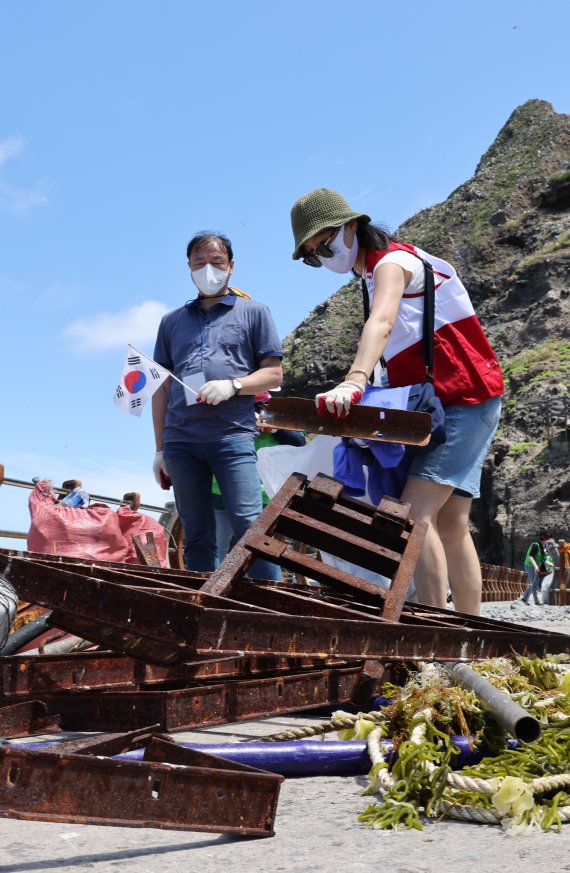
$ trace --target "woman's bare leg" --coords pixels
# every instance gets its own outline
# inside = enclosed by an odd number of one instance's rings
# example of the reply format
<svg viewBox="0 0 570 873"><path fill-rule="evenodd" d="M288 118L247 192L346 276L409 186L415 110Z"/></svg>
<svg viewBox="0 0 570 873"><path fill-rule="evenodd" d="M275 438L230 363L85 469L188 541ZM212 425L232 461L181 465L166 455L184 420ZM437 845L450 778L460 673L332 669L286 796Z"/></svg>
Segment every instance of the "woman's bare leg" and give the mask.
<svg viewBox="0 0 570 873"><path fill-rule="evenodd" d="M427 525L427 533L414 574L414 581L420 603L444 609L447 603L448 573L446 554L438 530L438 515L453 491L451 486L441 485L409 475L400 500L411 504L411 517L416 521L424 521Z"/></svg>
<svg viewBox="0 0 570 873"><path fill-rule="evenodd" d="M454 607L460 612L476 615L480 615L482 581L481 566L469 528L469 518L472 498L452 496L440 510L437 521L439 534L446 554L449 584L452 592Z"/></svg>

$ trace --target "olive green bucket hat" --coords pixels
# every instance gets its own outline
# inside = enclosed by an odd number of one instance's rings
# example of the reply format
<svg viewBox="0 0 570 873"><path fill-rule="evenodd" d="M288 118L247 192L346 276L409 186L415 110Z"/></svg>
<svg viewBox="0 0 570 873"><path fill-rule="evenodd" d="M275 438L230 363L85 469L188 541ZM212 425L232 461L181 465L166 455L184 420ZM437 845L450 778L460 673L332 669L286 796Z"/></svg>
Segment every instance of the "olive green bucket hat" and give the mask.
<svg viewBox="0 0 570 873"><path fill-rule="evenodd" d="M294 236L295 248L292 258L296 260L302 257L301 249L306 241L326 228L336 228L356 219L363 218L370 222L370 217L364 213L354 212L340 193L334 190L325 188L319 188L299 198L294 204L291 210L291 223Z"/></svg>

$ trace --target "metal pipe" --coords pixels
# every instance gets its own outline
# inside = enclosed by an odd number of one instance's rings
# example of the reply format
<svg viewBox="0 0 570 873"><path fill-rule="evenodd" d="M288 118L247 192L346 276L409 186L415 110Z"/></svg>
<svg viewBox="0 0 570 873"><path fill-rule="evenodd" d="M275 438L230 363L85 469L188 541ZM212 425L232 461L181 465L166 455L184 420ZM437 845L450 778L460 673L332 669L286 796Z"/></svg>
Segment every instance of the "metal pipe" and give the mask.
<svg viewBox="0 0 570 873"><path fill-rule="evenodd" d="M530 743L536 742L541 734L541 726L538 720L500 691L466 664L460 663L447 664L449 670L461 686L475 693L485 708L505 730L521 742Z"/></svg>
<svg viewBox="0 0 570 873"><path fill-rule="evenodd" d="M49 623L50 611L27 623L9 635L3 647L0 648L0 655L4 656L13 655L21 648L32 640L51 629Z"/></svg>
<svg viewBox="0 0 570 873"><path fill-rule="evenodd" d="M5 477L0 480L0 485L7 485L33 490L38 480L28 482L21 480ZM119 505L128 505L128 501L123 499L107 497L90 493L90 501L109 503ZM141 503L138 509L142 510L163 513L170 513L174 510L163 506L162 507ZM54 488L52 492L63 497L69 493L69 489ZM4 532L13 537L19 537L18 533ZM27 534L23 534L21 538L26 538Z"/></svg>

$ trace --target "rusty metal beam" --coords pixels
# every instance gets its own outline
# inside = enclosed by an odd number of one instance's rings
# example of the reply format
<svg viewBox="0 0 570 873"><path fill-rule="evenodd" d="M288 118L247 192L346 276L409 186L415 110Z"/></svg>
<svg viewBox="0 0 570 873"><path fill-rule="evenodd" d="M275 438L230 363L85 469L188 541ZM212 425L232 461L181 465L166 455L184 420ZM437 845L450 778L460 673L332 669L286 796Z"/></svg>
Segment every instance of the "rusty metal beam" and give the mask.
<svg viewBox="0 0 570 873"><path fill-rule="evenodd" d="M36 697L45 693L67 690L81 691L115 689L148 689L165 685L193 684L197 681L272 675L294 671L321 669L330 665L330 661L308 657L283 657L272 655L235 657L230 655L205 657L192 662L168 666L153 665L118 654L94 652L78 652L59 656L44 655L0 657L0 700L11 703L26 697ZM334 666L343 666L337 662Z"/></svg>
<svg viewBox="0 0 570 873"><path fill-rule="evenodd" d="M0 749L0 816L31 820L134 827L145 827L227 833L245 836L272 836L279 790L283 777L250 768L201 753L191 753L185 757L185 765L172 766L168 763L117 761L108 758L27 751L14 747Z"/></svg>
<svg viewBox="0 0 570 873"><path fill-rule="evenodd" d="M52 754L97 755L108 757L119 755L132 750L145 747L160 729L160 725L149 725L134 731L117 733L104 733L54 744L42 750Z"/></svg>
<svg viewBox="0 0 570 873"><path fill-rule="evenodd" d="M444 622L427 626L375 621L348 621L333 619L281 615L249 614L245 630L242 616L234 611L204 610L193 645L200 654L218 651L231 651L238 643L244 652L261 653L270 651L280 654L310 654L322 657L369 658L384 660L430 660L469 661L484 657L498 657L511 653L516 642L521 653L533 653L542 658L546 653L570 652L570 637L520 626L515 630L498 623L497 630L491 621L484 627L475 629L467 626L446 626Z"/></svg>
<svg viewBox="0 0 570 873"><path fill-rule="evenodd" d="M239 680L209 685L195 685L181 689L165 691L137 691L73 692L43 695L48 708L61 713L63 727L67 730L85 730L112 731L142 728L151 723L160 725L160 730L175 731L265 717L345 702L349 700L363 662L357 662L353 667L330 667L325 670L310 672L290 673L276 677L251 680Z"/></svg>

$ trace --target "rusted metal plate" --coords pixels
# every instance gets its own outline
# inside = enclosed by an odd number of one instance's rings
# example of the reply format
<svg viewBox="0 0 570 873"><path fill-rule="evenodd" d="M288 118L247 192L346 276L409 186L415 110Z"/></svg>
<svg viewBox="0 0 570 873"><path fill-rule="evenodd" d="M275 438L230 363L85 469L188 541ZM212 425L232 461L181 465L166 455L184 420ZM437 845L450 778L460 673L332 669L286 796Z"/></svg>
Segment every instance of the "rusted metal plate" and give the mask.
<svg viewBox="0 0 570 873"><path fill-rule="evenodd" d="M10 738L30 736L35 734L61 731L59 714L53 712L49 713L44 702L37 700L0 706L0 737L7 739Z"/></svg>
<svg viewBox="0 0 570 873"><path fill-rule="evenodd" d="M0 749L0 816L5 817L46 821L136 827L145 827L227 833L245 836L272 836L279 790L283 777L228 762L220 769L220 758L210 762L204 752L185 758L197 764L171 766L167 763L119 761L98 757L27 751L14 748Z"/></svg>
<svg viewBox="0 0 570 873"><path fill-rule="evenodd" d="M261 678L249 681L235 680L214 685L198 685L170 691L74 692L44 695L44 699L51 710L61 712L63 729L108 731L131 730L157 723L162 730L175 731L264 717L329 705L335 705L348 701L363 662L357 662L353 667L331 667L322 671L293 673L271 678Z"/></svg>
<svg viewBox="0 0 570 873"><path fill-rule="evenodd" d="M415 445L427 445L431 434L431 416L427 414L387 408L361 405L353 406L348 417L340 419L328 415L319 417L314 400L302 398L274 398L266 404L261 413L261 420L269 427L287 430L299 430L308 433L350 437Z"/></svg>

